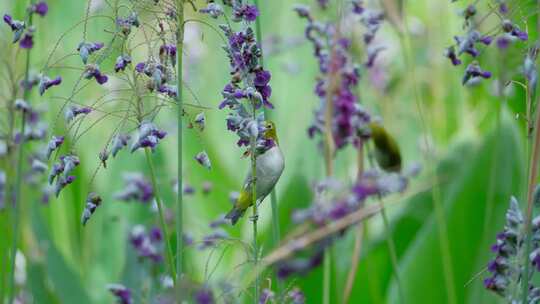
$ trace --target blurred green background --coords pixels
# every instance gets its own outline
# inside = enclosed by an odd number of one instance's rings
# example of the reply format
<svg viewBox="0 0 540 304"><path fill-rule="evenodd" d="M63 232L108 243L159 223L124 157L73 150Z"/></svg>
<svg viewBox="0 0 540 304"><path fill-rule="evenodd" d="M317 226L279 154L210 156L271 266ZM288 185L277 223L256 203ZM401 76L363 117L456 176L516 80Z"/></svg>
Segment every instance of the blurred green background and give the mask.
<svg viewBox="0 0 540 304"><path fill-rule="evenodd" d="M453 35L461 31L461 20L457 14L465 3L452 4L447 1L417 0L404 3L411 36L411 64L407 64L400 38L392 26L385 23L378 42L386 47L378 61L381 74L363 72L359 91L364 105L383 118L385 126L398 139L406 166L418 162L422 164L422 174L408 186L413 198L400 201L398 194L389 200L400 202L388 207L407 303L496 303L497 298L483 288L484 270L491 255L489 248L502 226L510 195L522 196L525 187L524 122L514 114L523 112L525 99L521 86L512 86L505 98L496 96L493 79L473 88L461 87L462 66L454 69L443 55L444 48L451 44ZM140 296L155 290L147 275L155 270L146 264L141 267L128 242L129 229L136 224L153 225L158 223L156 214L145 204L116 202L112 194L123 187L122 172L148 171L142 152L131 154L124 151L93 178L94 172L99 163L98 155L119 121L114 117L107 117L94 125L98 115L83 124L92 128L73 146L82 161L76 172L77 180L46 206L39 202L40 192L32 188L24 187L20 249L25 256L27 277L24 289L32 295L35 303L113 303L113 299L105 287L107 283L122 283L135 289L135 303L146 303ZM214 31L200 23L189 22L186 31L185 69L186 103L206 106L207 128L201 133L185 130L184 179L197 190L185 199L185 229L198 241L211 231L207 224L230 208L229 193L240 188L249 164L235 144L237 138L225 128L226 111L217 110L221 97L220 92L228 79L228 61L220 47L221 41ZM295 227L290 220L292 210L310 205L312 184L324 176L322 156L315 141L308 139L307 132L317 100L313 92L314 79L319 71L310 45L302 39L305 25L292 10L293 4L315 1L263 0L261 4L263 36L282 51L268 52L264 63L272 73L273 101L276 107L273 114L286 160L286 168L277 188L282 238ZM50 14L36 20L36 42L32 55L32 65L37 72L43 67L56 42L63 37L52 56L53 60L72 54L47 73L51 76L62 75L65 82L42 97L33 94L31 104L48 110L47 117L53 134L64 134L63 121L56 118L64 97L68 97L81 71L71 67L82 67L75 50L82 38L82 25L87 3L81 0L49 0ZM397 291L381 219L377 215L365 223L366 231L351 303L398 303ZM221 246L214 250L198 251L195 245L186 249L186 273L195 283L205 283L208 278L205 269L216 267L209 281L210 286L217 287L221 281L238 282L250 267L233 268L246 261L246 254L240 245ZM174 107L165 107L158 116L158 125L170 133L154 154L165 204L172 208L175 199L172 184L176 168L176 153ZM350 265L356 229L352 229L332 247L332 303L340 303ZM304 276L286 281L286 287L299 286L306 294L307 303L321 303L322 272L320 268ZM1 73L7 73L8 65L22 72L23 58L10 43L11 33L3 24L0 29ZM436 198L443 206L451 259L445 262L451 270L450 284L445 282L439 232L433 205ZM356 173L356 152L349 148L336 157L337 177L352 181ZM259 228L263 254L272 250L270 199L262 205ZM79 223L86 195L91 191L101 193L104 202L84 229ZM106 17L89 20L87 35L89 41L109 41L111 22ZM90 104L120 84L113 80L103 87L92 84L75 96L79 103ZM7 210L0 212L0 245L5 259L12 229ZM251 238L251 222L243 218L237 226L225 228L230 235L249 242ZM27 0L2 0L0 12L22 16ZM506 63L496 51L485 55L483 66L497 69ZM205 149L212 160L212 171L197 165L192 156ZM435 164L426 163L424 137L429 139L435 149ZM92 0L92 15L110 15L102 0ZM427 132L422 126L415 99L415 86L419 91ZM201 193L203 181L211 181L214 186L209 196ZM144 61L145 49L134 53L134 62ZM433 192L433 171L436 167L440 183ZM104 63L105 71L111 71L115 54ZM205 19L188 8L188 19ZM186 105L189 115L200 113L200 108ZM123 107L119 101L107 107ZM2 166L13 166L5 160ZM117 96L130 97L116 91Z"/></svg>

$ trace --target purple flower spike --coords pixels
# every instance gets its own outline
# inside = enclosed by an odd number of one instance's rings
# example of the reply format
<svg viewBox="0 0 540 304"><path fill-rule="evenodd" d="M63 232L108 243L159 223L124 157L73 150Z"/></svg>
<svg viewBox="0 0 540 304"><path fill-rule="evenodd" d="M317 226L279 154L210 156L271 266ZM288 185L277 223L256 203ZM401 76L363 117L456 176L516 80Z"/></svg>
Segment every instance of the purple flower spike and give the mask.
<svg viewBox="0 0 540 304"><path fill-rule="evenodd" d="M48 7L47 3L44 1L40 1L33 6L33 11L42 17L44 17L47 13L49 8Z"/></svg>

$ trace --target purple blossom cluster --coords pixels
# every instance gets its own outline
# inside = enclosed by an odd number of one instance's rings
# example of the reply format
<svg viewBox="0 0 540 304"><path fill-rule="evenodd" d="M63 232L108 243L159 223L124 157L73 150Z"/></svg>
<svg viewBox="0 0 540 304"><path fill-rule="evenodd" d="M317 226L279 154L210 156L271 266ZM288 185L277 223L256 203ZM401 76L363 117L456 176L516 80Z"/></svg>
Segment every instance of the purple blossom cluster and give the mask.
<svg viewBox="0 0 540 304"><path fill-rule="evenodd" d="M154 194L152 185L146 180L142 174L138 173L125 173L123 177L124 181L124 185L123 190L119 191L114 194L115 199L127 202L132 201L138 201L143 203L147 203L151 201Z"/></svg>
<svg viewBox="0 0 540 304"><path fill-rule="evenodd" d="M507 300L509 303L520 302L521 298L515 300L513 289L521 282L521 278L523 265L523 254L525 249L524 218L516 198L511 196L509 209L506 214L506 223L502 232L497 235L495 244L491 247L491 251L495 253L495 257L488 263L488 269L490 276L484 280L484 286ZM529 254L530 261L537 271L540 271L540 216L536 216L532 221L532 248ZM537 303L540 298L540 288L531 284L528 293L528 299L527 303ZM532 276L533 272L528 275Z"/></svg>
<svg viewBox="0 0 540 304"><path fill-rule="evenodd" d="M172 65L167 65L166 62L157 61L153 58L149 58L148 61L139 63L134 67L137 73L146 75L148 78L146 85L149 91L156 91L164 94L172 98L177 97L177 86L175 82L173 69ZM170 56L159 56L164 58L162 59L170 58ZM174 60L170 60L171 62L175 62ZM176 53L176 49L174 52Z"/></svg>
<svg viewBox="0 0 540 304"><path fill-rule="evenodd" d="M247 4L240 0L226 1L223 3L232 9L232 21L239 22L246 21L242 30L237 31L229 24L220 26L227 39L227 43L223 47L228 57L231 78L222 91L223 101L219 104L219 109L227 108L231 110L228 114L226 121L227 129L237 134L239 138L237 145L241 147L250 145L252 137L255 141L256 148L263 151L276 144L271 141L264 139L263 134L265 129L264 124L265 119L263 110L257 114L252 113L262 107L272 109L273 105L269 102L272 92L270 84L271 74L261 66L261 48L249 23L255 21L259 14L257 7L253 5ZM199 11L215 18L223 15L223 8L211 0L207 7Z"/></svg>
<svg viewBox="0 0 540 304"><path fill-rule="evenodd" d="M162 262L163 258L162 253L163 237L162 233L160 229L156 227L151 228L151 229L148 233L143 225L138 225L133 227L130 233L130 242L137 254L141 258L147 258L156 263Z"/></svg>
<svg viewBox="0 0 540 304"><path fill-rule="evenodd" d="M376 170L365 171L354 185L348 186L335 179L327 179L315 185L314 190L314 200L309 208L296 210L292 213L292 220L296 225L305 224L310 224L316 227L323 227L341 219L359 210L364 206L367 199L383 197L393 193L401 193L407 189L408 180L419 172L417 167L409 167L402 173L387 173ZM307 256L293 258L280 263L278 267L278 277L284 279L292 275L304 275L321 264L324 248L331 245L335 239L343 235L343 230L318 242ZM295 251L302 250L310 251L309 248L299 248L293 239L290 245L294 247Z"/></svg>
<svg viewBox="0 0 540 304"><path fill-rule="evenodd" d="M127 36L131 33L132 27L136 27L137 29L140 25L140 22L138 18L138 16L136 12L132 11L127 17L117 17L116 21L116 25L119 31L123 33L126 37Z"/></svg>
<svg viewBox="0 0 540 304"><path fill-rule="evenodd" d="M323 135L329 110L328 103L331 103L331 123L332 135L336 148L341 149L351 143L355 143L360 139L358 135L361 130L365 129L370 120L370 114L358 104L358 97L355 92L360 76L360 66L353 59L351 55L352 40L344 36L342 29L335 22L324 23L316 20L310 11L309 6L297 5L294 9L300 17L306 19L308 23L304 34L314 47L314 54L318 61L320 73L314 91L321 101L315 112L315 120L308 130L308 136ZM352 1L353 6L347 10L347 14L360 21L365 26L364 42L367 53L367 58L364 65L367 69L373 67L376 57L383 48L374 46L374 38L383 20L381 12L364 8L361 1ZM326 7L325 1L320 6Z"/></svg>
<svg viewBox="0 0 540 304"><path fill-rule="evenodd" d="M90 79L94 78L98 84L102 85L106 83L108 80L108 76L102 73L98 65L96 64L87 64L85 68L85 70L83 76L86 79Z"/></svg>
<svg viewBox="0 0 540 304"><path fill-rule="evenodd" d="M70 184L75 180L75 176L70 175L75 168L80 164L79 158L74 155L62 155L59 159L53 166L50 172L48 177L48 181L49 185L52 185L56 178L56 182L54 186L54 191L57 198L63 188Z"/></svg>
<svg viewBox="0 0 540 304"><path fill-rule="evenodd" d="M130 149L132 153L141 148L150 148L154 150L162 139L167 135L166 131L158 129L154 123L147 121L143 121L140 125L138 131L137 136L132 145Z"/></svg>
<svg viewBox="0 0 540 304"><path fill-rule="evenodd" d="M13 33L13 43L19 42L20 48L25 49L31 49L34 43L33 39L35 31L36 30L34 26L27 26L26 22L14 19L11 15L5 14L3 17L4 22L10 27ZM48 6L45 1L41 1L37 3L32 5L27 9L28 15L25 17L29 19L31 14L35 14L39 15L43 17L47 14L48 10Z"/></svg>
<svg viewBox="0 0 540 304"><path fill-rule="evenodd" d="M128 65L132 63L132 60L130 56L126 55L121 55L117 57L114 68L117 73L121 71L124 71Z"/></svg>
<svg viewBox="0 0 540 304"><path fill-rule="evenodd" d="M492 73L481 68L478 61L483 51L495 42L496 47L501 51L505 51L513 45L522 42L528 41L529 37L527 32L521 29L517 23L511 20L513 14L509 14L514 5L518 6L517 2L512 4L508 1L502 0L497 2L498 10L490 9L482 15L480 8L477 8L478 3L472 4L465 9L462 14L464 21L465 34L454 36L455 44L449 47L445 51L445 55L451 62L455 66L461 65L465 59L465 54L473 60L466 67L462 83L469 86L477 84L483 79L488 79L492 77ZM498 14L497 18L496 30L491 30L487 33L482 33L481 28L482 23L487 22L489 15Z"/></svg>

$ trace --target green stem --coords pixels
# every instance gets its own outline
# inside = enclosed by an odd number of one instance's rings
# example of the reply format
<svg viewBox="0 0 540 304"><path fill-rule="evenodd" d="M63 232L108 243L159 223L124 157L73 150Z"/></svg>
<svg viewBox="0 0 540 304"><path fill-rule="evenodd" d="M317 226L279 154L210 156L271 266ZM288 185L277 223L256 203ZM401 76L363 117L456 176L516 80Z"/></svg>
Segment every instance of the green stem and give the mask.
<svg viewBox="0 0 540 304"><path fill-rule="evenodd" d="M18 240L19 236L19 220L22 201L21 197L22 177L24 150L24 138L26 119L25 113L23 111L20 131L21 137L19 145L16 176L14 199L14 208L13 219L14 223L13 230L13 242L11 250L11 260L9 281L8 294L9 303L13 303L13 299L15 294L15 283L14 279L15 271L15 264ZM27 51L25 67L25 82L28 82L29 78L29 74L31 57L31 49ZM23 99L28 102L30 90L23 88ZM33 14L29 12L28 23L29 28L33 25ZM33 5L34 0L29 0L29 6ZM8 197L8 202L11 201L11 197Z"/></svg>
<svg viewBox="0 0 540 304"><path fill-rule="evenodd" d="M525 235L525 250L523 258L524 260L524 269L522 277L522 302L526 304L528 295L529 281L529 269L530 267L529 254L531 250L532 233L531 228L531 223L533 212L533 193L537 179L538 169L538 163L540 159L540 111L536 110L536 114L534 132L535 132L529 169L529 175L527 195L527 210L524 229Z"/></svg>
<svg viewBox="0 0 540 304"><path fill-rule="evenodd" d="M277 200L276 190L274 186L271 192L270 198L271 202L272 218L272 230L273 246L275 247L279 246L280 242L280 224ZM261 15L256 20L255 24L257 41L259 42L261 55L260 58L260 63L261 67L264 67L264 55L262 46L263 42L261 20ZM278 279L277 280L277 294L280 295L283 289L283 281ZM253 0L254 5L259 9L259 12L262 16L262 10L260 6L258 0ZM268 121L272 119L270 111L265 111L265 116Z"/></svg>
<svg viewBox="0 0 540 304"><path fill-rule="evenodd" d="M384 227L387 234L386 240L389 251L390 256L392 265L394 269L394 273L396 281L401 304L405 303L405 300L401 278L399 272L398 260L397 255L396 248L389 222L385 209L384 204L381 198L379 198L381 209L381 214L383 221Z"/></svg>
<svg viewBox="0 0 540 304"><path fill-rule="evenodd" d="M176 276L170 240L166 223L163 210L163 205L160 194L154 167L151 155L151 152L149 148L145 148L145 153L147 164L149 168L154 195L158 209L158 212L160 224L164 237L166 246L166 250L167 264L169 271L174 283L176 284ZM181 192L182 190L181 184L178 184L178 192Z"/></svg>
<svg viewBox="0 0 540 304"><path fill-rule="evenodd" d="M257 231L258 212L257 199L256 186L257 182L256 157L256 137L252 136L251 141L251 159L252 191L253 213L251 219L253 223L253 251L254 269L257 269L258 265L258 254ZM255 280L254 293L254 303L258 303L259 299L259 290L260 278L258 273ZM253 101L253 120L256 121L256 112L255 101Z"/></svg>
<svg viewBox="0 0 540 304"><path fill-rule="evenodd" d="M184 5L183 0L179 0L177 3L177 24L178 28L177 39L177 64L177 101L178 105L177 112L177 127L178 131L177 138L177 160L178 164L177 171L178 188L177 195L176 222L176 271L178 276L176 281L180 282L183 269L183 193L182 189L183 179L182 181L183 163L182 157L183 149L183 127L182 123L183 113L183 92L182 83L183 61L182 57L183 53L184 25ZM179 293L179 288L176 289Z"/></svg>
<svg viewBox="0 0 540 304"><path fill-rule="evenodd" d="M326 247L324 251L323 270L323 304L330 304L330 298L331 288L330 284L331 280L331 256L330 247Z"/></svg>
<svg viewBox="0 0 540 304"><path fill-rule="evenodd" d="M432 153L431 145L428 138L428 130L423 112L423 104L422 97L417 85L416 68L413 62L413 58L409 39L407 21L405 12L404 17L404 32L398 32L401 44L404 51L404 58L412 79L416 109L421 122L421 126L424 136L424 143L426 147L426 157L427 171L431 172L433 181L432 194L435 215L435 219L437 223L442 261L445 284L447 295L447 302L450 304L456 304L456 292L454 284L454 277L452 265L452 261L446 223L439 185L439 179L438 174Z"/></svg>

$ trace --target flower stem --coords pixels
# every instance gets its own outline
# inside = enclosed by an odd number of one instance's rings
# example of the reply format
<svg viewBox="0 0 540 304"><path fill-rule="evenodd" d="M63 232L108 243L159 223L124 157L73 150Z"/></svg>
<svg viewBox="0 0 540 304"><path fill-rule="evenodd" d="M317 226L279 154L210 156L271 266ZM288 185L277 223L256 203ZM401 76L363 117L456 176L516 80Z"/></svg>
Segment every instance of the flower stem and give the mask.
<svg viewBox="0 0 540 304"><path fill-rule="evenodd" d="M183 162L182 158L183 150L183 96L182 80L183 64L183 57L184 23L184 0L177 0L177 43L176 41L177 52L176 64L177 68L177 127L178 131L177 138L177 161L178 165L177 170L178 189L177 194L176 223L176 272L178 277L174 281L180 282L183 270L183 195L182 182ZM177 288L177 292L179 292L179 288Z"/></svg>
<svg viewBox="0 0 540 304"><path fill-rule="evenodd" d="M351 260L351 266L347 278L346 284L343 295L343 303L348 303L352 289L355 280L359 262L362 245L364 231L364 227L362 224L358 224L355 237L355 241L352 255ZM364 152L363 154L364 146L361 140L357 152L357 181L361 181L360 180L363 174L364 168Z"/></svg>
<svg viewBox="0 0 540 304"><path fill-rule="evenodd" d="M271 202L272 218L272 230L273 246L275 247L279 246L280 242L280 224L278 208L276 190L274 186L271 192L270 198ZM260 16L255 20L256 36L257 40L260 46L260 66L264 68L264 51L262 47L263 43L262 31L261 20L262 10L259 4L259 0L253 0L254 5L259 9ZM283 289L283 281L278 279L277 282L277 292L278 296L282 291ZM269 111L265 111L265 117L268 121L272 119L271 112Z"/></svg>
<svg viewBox="0 0 540 304"><path fill-rule="evenodd" d="M417 84L416 69L413 62L412 50L409 34L408 23L406 19L407 14L404 12L403 31L398 31L399 40L404 50L404 59L411 75L411 80L413 84L413 90L417 113L421 122L421 126L424 136L423 140L426 148L426 157L427 171L432 173L431 179L433 180L432 195L435 217L437 223L442 261L445 284L445 289L447 293L447 302L450 304L456 304L456 292L454 284L454 278L448 233L446 221L444 213L444 207L441 200L441 191L439 187L439 177L436 168L433 150L429 141L428 129L426 123L423 111L423 100Z"/></svg>
<svg viewBox="0 0 540 304"><path fill-rule="evenodd" d="M383 201L380 197L379 201L381 209L381 214L383 221L384 226L387 234L386 240L390 255L391 261L393 267L400 299L400 303L404 304L406 300L405 300L402 283L399 272L399 267L394 239L393 239L388 218L385 209Z"/></svg>
<svg viewBox="0 0 540 304"><path fill-rule="evenodd" d="M8 296L9 303L13 303L13 299L15 294L15 264L19 232L19 220L22 201L21 197L22 177L24 150L24 137L26 120L26 116L24 112L22 112L22 117L20 130L21 137L18 150L17 163L15 187L15 192L13 196L8 198L8 203L13 198L14 207L13 218L14 223L13 228L13 237L11 251L11 264L9 277ZM25 83L27 83L29 79L29 75L31 56L31 49L27 51L25 67ZM23 99L28 102L30 90L23 87ZM30 28L33 24L33 14L29 12L28 23ZM33 5L34 0L30 0L28 5Z"/></svg>
<svg viewBox="0 0 540 304"><path fill-rule="evenodd" d="M538 163L540 159L540 111L536 111L536 114L534 130L534 139L533 143L529 169L529 174L527 194L527 209L524 228L525 234L525 250L523 260L524 258L524 269L522 277L522 295L523 303L527 302L529 283L529 270L530 266L529 255L531 248L532 235L531 230L531 223L533 211L533 194L538 174Z"/></svg>
<svg viewBox="0 0 540 304"><path fill-rule="evenodd" d="M158 212L160 224L164 237L166 246L166 250L167 264L169 271L174 283L176 284L176 276L171 246L167 227L164 216L163 209L163 205L160 194L154 167L151 155L150 149L146 147L145 153L147 164L149 168L153 189L154 195L158 209ZM179 183L178 192L181 192L181 186Z"/></svg>
<svg viewBox="0 0 540 304"><path fill-rule="evenodd" d="M253 213L251 219L253 223L253 253L254 269L257 269L258 265L258 254L257 231L258 212L257 199L256 187L257 181L256 158L256 137L252 135L251 140L251 173L252 177L251 181L252 191ZM258 303L259 299L259 290L260 278L258 274L255 279L254 294L254 303ZM256 112L255 101L253 101L253 120L256 121Z"/></svg>

